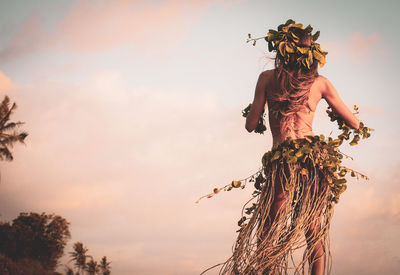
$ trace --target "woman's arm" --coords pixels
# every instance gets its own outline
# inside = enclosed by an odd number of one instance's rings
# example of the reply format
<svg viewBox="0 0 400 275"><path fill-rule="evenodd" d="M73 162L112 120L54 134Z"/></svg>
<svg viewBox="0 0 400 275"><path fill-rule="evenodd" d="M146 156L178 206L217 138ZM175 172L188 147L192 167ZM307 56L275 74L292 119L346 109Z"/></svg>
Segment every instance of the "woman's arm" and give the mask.
<svg viewBox="0 0 400 275"><path fill-rule="evenodd" d="M257 126L259 120L264 110L266 102L266 98L265 91L267 86L268 78L268 71L265 71L259 75L258 81L256 86L254 99L249 113L247 117L246 118L246 122L245 127L248 132L252 132Z"/></svg>
<svg viewBox="0 0 400 275"><path fill-rule="evenodd" d="M336 90L332 84L327 78L323 77L322 92L322 96L327 102L334 112L344 119L346 123L350 126L355 129L358 129L359 127L360 122L343 102L339 96L338 92Z"/></svg>

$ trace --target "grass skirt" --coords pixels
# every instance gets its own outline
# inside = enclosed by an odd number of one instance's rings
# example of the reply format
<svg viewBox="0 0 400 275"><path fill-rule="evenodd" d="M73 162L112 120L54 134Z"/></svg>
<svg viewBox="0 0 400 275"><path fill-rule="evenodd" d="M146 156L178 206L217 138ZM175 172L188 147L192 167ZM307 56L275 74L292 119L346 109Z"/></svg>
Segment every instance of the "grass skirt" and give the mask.
<svg viewBox="0 0 400 275"><path fill-rule="evenodd" d="M293 140L288 140L274 147L263 156L263 168L251 179L255 184L256 190L253 194L253 198L243 207L243 216L239 222L240 230L233 250L233 254L222 266L219 274L289 274L305 274L306 263L311 264L311 254L318 243L322 245L326 257L325 266L325 273L330 275L331 263L331 256L329 246L329 232L330 224L333 213L333 205L339 194L344 191L345 185L332 181L332 170L327 163L336 159L340 162L335 148L324 147L310 137L305 139ZM300 248L305 248L302 260L295 262L293 252ZM316 234L304 234L307 232L316 232ZM269 213L276 213L275 218ZM310 267L307 274L311 274ZM279 207L278 201L282 202Z"/></svg>
<svg viewBox="0 0 400 275"><path fill-rule="evenodd" d="M292 140L288 139L281 143L276 145L262 157L263 167L257 172L244 180L236 181L221 188L214 188L214 192L199 198L210 198L222 190L229 191L233 188L244 188L247 182L254 182L255 190L251 199L243 206L241 218L238 223L239 229L232 256L225 262L206 269L202 274L221 265L219 274L261 275L292 274L298 275L305 274L307 264L312 267L313 261L325 256L325 274L331 274L332 259L329 241L329 231L335 203L338 203L340 195L346 190L346 176L348 172L352 177L368 179L367 176L342 165L342 159L351 157L341 152L338 147L346 140L350 140L349 145L357 145L360 140L370 137L372 129L367 127L361 122L358 129L351 129L342 118L328 108L327 112L332 122L336 121L342 133L335 139L323 135L315 136L307 136L301 139ZM304 249L302 260L295 260L294 252L299 249ZM259 134L265 131L264 120L260 118L260 124ZM245 118L250 110L251 104L242 112ZM358 107L354 104L354 109L358 114ZM311 274L311 268L308 268L307 274Z"/></svg>

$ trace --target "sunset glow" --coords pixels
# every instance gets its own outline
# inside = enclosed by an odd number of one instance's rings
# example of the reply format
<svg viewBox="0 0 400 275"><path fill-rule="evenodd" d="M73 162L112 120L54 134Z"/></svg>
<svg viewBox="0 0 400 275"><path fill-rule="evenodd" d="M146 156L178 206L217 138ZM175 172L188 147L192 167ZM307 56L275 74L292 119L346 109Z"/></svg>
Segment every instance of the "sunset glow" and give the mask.
<svg viewBox="0 0 400 275"><path fill-rule="evenodd" d="M259 169L263 153L272 147L272 138L268 128L265 135L248 134L240 111L252 101L258 75L264 70L274 68L265 41L259 41L255 47L245 41L249 33L258 38L290 17L321 32L319 43L328 52L326 65L318 71L333 83L345 103L352 109L353 103L359 106L359 118L375 130L372 137L355 147L346 146L344 151L355 159L345 161L346 165L369 175L369 181L351 179L335 210L331 231L331 247L333 255L333 274L392 275L400 270L400 257L397 250L400 245L400 147L395 144L399 133L400 101L397 71L400 59L397 15L400 5L397 1L295 1L215 0L110 1L68 0L0 1L0 97L7 95L19 105L12 119L25 122L23 129L29 133L25 146L18 144L13 149L14 161L0 163L0 221L11 221L21 212L55 213L69 221L71 234L59 270L63 272L74 241L83 242L95 258L105 255L112 263L112 274L198 274L208 267L226 260L231 254L241 207L253 191L253 187L225 192L195 204L199 197L236 179L243 178ZM313 127L315 133L328 135L335 127L326 114L327 103L321 102L317 110Z"/></svg>

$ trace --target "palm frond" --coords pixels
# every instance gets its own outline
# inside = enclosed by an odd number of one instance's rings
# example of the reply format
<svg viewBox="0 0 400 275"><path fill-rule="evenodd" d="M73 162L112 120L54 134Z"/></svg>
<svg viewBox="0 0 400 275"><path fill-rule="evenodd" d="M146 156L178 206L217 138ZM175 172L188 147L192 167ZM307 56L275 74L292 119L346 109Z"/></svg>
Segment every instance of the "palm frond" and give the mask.
<svg viewBox="0 0 400 275"><path fill-rule="evenodd" d="M16 122L10 122L6 124L2 127L0 125L0 131L3 132L12 130L16 128L17 127L18 127L25 123L23 122L19 122L20 121Z"/></svg>
<svg viewBox="0 0 400 275"><path fill-rule="evenodd" d="M0 147L0 160L4 160L11 161L13 160L13 157L10 151L7 147Z"/></svg>
<svg viewBox="0 0 400 275"><path fill-rule="evenodd" d="M17 107L15 102L11 104L9 97L6 95L0 104L0 160L12 161L13 159L12 152L11 154L10 148L13 148L14 143L24 143L25 138L28 136L28 133L24 131L22 132L15 130L24 123L19 121L17 122L9 122L10 117L13 112Z"/></svg>
<svg viewBox="0 0 400 275"><path fill-rule="evenodd" d="M10 109L9 106L9 102L4 103L5 100L4 99L2 103L0 106L0 127L3 127L8 120L9 120L10 116L17 107L16 103L13 103ZM7 95L6 98L8 98Z"/></svg>
<svg viewBox="0 0 400 275"><path fill-rule="evenodd" d="M24 132L20 133L15 132L11 134L1 133L0 134L0 144L5 145L12 147L14 146L12 145L16 142L24 143L24 139L28 136L28 133Z"/></svg>

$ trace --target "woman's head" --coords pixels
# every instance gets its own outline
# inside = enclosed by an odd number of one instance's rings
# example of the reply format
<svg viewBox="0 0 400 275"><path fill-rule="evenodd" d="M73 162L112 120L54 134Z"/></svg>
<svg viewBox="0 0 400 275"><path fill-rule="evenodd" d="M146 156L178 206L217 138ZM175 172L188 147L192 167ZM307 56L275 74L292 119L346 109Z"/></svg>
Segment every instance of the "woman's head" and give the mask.
<svg viewBox="0 0 400 275"><path fill-rule="evenodd" d="M302 24L297 24L291 19L284 24L279 25L277 30L270 29L267 36L265 38L268 43L268 47L269 51L276 51L276 63L277 67L281 66L288 70L304 69L301 71L314 70L315 64L319 63L321 67L325 64L325 57L327 52L322 51L319 44L315 42L319 36L319 31L312 35L312 28L309 24L305 29Z"/></svg>
<svg viewBox="0 0 400 275"><path fill-rule="evenodd" d="M299 39L298 45L302 47L311 47L311 34L306 31L305 29L297 28L292 27L291 29L290 27L290 31L296 35Z"/></svg>
<svg viewBox="0 0 400 275"><path fill-rule="evenodd" d="M303 65L303 62L299 63L299 57L294 54L296 53L289 53L285 50L288 49L285 47L284 55L278 50L276 54L275 61L275 68L280 71L283 70L287 71L297 76L300 75L311 75L318 76L318 66L319 62L313 58L312 63L307 59ZM292 28L288 31L298 37L298 42L293 46L312 51L311 46L311 36L306 30L298 28ZM307 62L310 62L311 64L307 65Z"/></svg>

